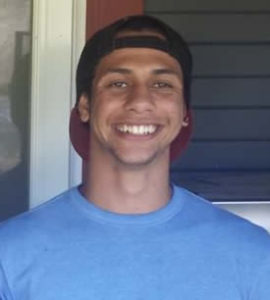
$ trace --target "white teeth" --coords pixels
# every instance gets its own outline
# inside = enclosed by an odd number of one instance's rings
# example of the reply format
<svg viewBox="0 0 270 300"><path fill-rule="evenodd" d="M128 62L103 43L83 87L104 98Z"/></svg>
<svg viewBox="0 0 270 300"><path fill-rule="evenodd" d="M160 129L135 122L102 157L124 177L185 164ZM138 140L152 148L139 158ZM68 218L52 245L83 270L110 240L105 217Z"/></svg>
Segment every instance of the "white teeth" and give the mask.
<svg viewBox="0 0 270 300"><path fill-rule="evenodd" d="M157 128L157 126L153 125L129 125L123 124L125 125L118 125L117 128L120 132L133 134L136 135L144 135L151 134L155 132Z"/></svg>

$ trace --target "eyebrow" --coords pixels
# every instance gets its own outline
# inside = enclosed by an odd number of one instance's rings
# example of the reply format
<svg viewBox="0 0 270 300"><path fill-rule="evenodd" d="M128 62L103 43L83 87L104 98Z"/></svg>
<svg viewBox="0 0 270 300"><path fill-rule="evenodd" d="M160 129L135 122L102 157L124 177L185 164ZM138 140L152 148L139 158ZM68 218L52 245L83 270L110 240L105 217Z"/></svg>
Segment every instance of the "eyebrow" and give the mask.
<svg viewBox="0 0 270 300"><path fill-rule="evenodd" d="M153 72L155 75L170 74L175 75L179 75L179 72L176 71L172 69L164 68L159 68L161 69L157 69L153 70Z"/></svg>
<svg viewBox="0 0 270 300"><path fill-rule="evenodd" d="M172 69L166 68L157 68L159 69L155 69L151 72L155 75L170 74L179 76L179 72L176 71ZM133 72L130 69L126 68L109 68L106 73L115 73L126 74L130 74Z"/></svg>
<svg viewBox="0 0 270 300"><path fill-rule="evenodd" d="M106 73L115 73L126 74L130 74L131 72L132 71L126 68L111 68L109 69L108 69Z"/></svg>

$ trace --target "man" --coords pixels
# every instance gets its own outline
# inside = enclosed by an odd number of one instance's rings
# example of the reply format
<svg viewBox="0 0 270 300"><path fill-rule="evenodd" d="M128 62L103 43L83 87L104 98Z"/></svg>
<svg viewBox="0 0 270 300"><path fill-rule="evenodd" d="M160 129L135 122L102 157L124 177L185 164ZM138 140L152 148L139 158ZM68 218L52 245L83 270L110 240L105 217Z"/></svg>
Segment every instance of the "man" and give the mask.
<svg viewBox="0 0 270 300"><path fill-rule="evenodd" d="M121 299L227 299L257 299L270 300L270 238L263 229L218 208L197 196L170 183L169 174L170 151L179 151L179 144L183 144L184 134L190 125L189 107L191 66L191 56L186 44L179 35L163 23L153 18L144 16L134 16L120 20L99 32L86 44L78 66L77 77L77 104L72 116L71 136L76 148L87 162L83 184L62 194L34 210L6 222L0 230L0 299L4 300ZM79 141L83 129L86 136L83 141Z"/></svg>

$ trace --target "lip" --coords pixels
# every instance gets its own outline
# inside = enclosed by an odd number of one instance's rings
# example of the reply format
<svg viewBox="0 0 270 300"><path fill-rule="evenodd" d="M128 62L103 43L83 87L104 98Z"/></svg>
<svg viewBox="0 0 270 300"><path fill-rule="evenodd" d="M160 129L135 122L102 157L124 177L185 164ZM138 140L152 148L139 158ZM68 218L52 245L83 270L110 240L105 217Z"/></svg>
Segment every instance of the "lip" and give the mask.
<svg viewBox="0 0 270 300"><path fill-rule="evenodd" d="M142 125L153 125L158 126L162 124L156 120L152 120L152 121L148 119L146 120L140 119L142 120L135 120L130 119L126 120L115 122L113 126L121 125L125 125L124 124L132 126L133 125L137 126Z"/></svg>

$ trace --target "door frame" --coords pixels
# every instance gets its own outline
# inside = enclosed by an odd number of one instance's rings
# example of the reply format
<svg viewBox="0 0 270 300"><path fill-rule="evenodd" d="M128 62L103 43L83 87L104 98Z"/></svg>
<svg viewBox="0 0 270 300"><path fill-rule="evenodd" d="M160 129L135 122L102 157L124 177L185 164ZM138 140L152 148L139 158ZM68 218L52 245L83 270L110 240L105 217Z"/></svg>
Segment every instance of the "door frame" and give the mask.
<svg viewBox="0 0 270 300"><path fill-rule="evenodd" d="M75 101L75 72L78 58L85 41L86 0L33 0L32 76L31 88L30 163L30 207L33 207L49 199L81 181L81 163L80 159L70 145L68 129L70 111Z"/></svg>

